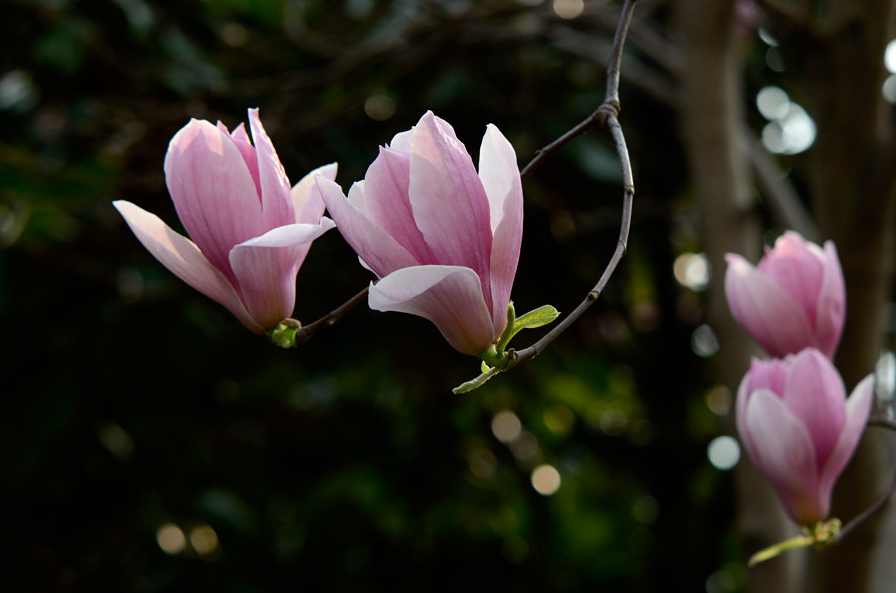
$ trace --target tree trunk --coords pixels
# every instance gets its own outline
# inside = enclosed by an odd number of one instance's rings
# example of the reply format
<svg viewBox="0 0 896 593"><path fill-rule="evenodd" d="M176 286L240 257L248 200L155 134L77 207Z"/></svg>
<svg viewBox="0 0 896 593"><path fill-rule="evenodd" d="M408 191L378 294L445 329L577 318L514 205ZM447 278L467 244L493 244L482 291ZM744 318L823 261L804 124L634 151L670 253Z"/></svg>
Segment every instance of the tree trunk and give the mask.
<svg viewBox="0 0 896 593"><path fill-rule="evenodd" d="M750 356L757 353L752 342L728 312L723 290L724 252L738 252L755 261L759 251L761 232L753 214L748 157L738 138L743 125L742 61L732 41L732 2L721 0L680 0L675 3L677 45L681 47L684 66L680 77L682 88L681 119L694 191L701 205L705 248L713 271L708 318L720 342L719 363L722 380L734 393L749 364ZM787 519L766 481L744 455L735 476L738 499L738 520L746 555L798 532ZM803 555L798 552L758 566L750 571L749 592L760 593L792 591Z"/></svg>
<svg viewBox="0 0 896 593"><path fill-rule="evenodd" d="M835 361L850 391L862 377L872 372L884 346L883 310L892 293L892 273L896 219L894 213L893 171L896 167L890 148L893 141L890 107L882 100L881 88L885 74L881 65L885 46L892 37L893 9L891 0L839 0L829 3L828 11L819 15L812 35L800 51L807 81L806 106L818 124L818 139L807 155L812 160L810 174L812 204L823 236L835 240L843 266L847 291L847 324ZM832 592L881 593L893 591L894 584L883 573L891 570L893 552L887 561L874 566L874 555L893 548L893 534L883 529L888 518L879 515L866 522L832 550L811 556L807 592L820 593ZM884 494L892 476L893 435L869 428L858 451L836 487L832 514L847 521Z"/></svg>

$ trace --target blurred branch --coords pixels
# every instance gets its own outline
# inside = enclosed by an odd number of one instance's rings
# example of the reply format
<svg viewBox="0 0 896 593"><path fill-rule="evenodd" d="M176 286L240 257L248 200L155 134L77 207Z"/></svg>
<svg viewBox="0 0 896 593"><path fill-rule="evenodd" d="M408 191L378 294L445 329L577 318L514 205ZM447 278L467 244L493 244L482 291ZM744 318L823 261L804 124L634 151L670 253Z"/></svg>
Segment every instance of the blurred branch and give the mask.
<svg viewBox="0 0 896 593"><path fill-rule="evenodd" d="M856 527L880 511L888 505L896 491L896 473L886 494L865 510L841 528L835 541L839 541ZM886 428L892 431L896 432L896 423L889 420L872 418L868 420L868 426L874 426Z"/></svg>
<svg viewBox="0 0 896 593"><path fill-rule="evenodd" d="M797 192L773 158L764 148L751 130L745 127L742 131L741 138L753 168L759 186L776 221L782 226L796 230L811 241L818 242L822 239L821 234L809 210L803 205Z"/></svg>

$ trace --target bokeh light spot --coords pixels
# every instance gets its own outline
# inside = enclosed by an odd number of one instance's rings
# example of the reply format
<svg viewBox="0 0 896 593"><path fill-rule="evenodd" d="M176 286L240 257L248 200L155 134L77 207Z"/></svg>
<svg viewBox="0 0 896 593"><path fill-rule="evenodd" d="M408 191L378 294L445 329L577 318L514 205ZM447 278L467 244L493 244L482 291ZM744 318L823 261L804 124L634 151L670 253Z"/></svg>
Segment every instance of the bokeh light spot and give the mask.
<svg viewBox="0 0 896 593"><path fill-rule="evenodd" d="M884 65L888 72L896 74L896 39L889 42L885 49L884 56Z"/></svg>
<svg viewBox="0 0 896 593"><path fill-rule="evenodd" d="M367 98L364 104L364 110L368 117L376 121L385 121L389 119L394 115L396 108L395 101L387 95L383 94L373 94Z"/></svg>
<svg viewBox="0 0 896 593"><path fill-rule="evenodd" d="M492 419L491 428L494 435L498 440L504 443L510 443L516 440L520 436L522 429L521 422L515 413L509 410L505 410L496 414Z"/></svg>
<svg viewBox="0 0 896 593"><path fill-rule="evenodd" d="M712 440L707 449L707 455L711 464L718 469L723 470L729 470L736 466L740 458L740 447L737 441L731 436L719 436Z"/></svg>
<svg viewBox="0 0 896 593"><path fill-rule="evenodd" d="M584 4L583 0L553 0L553 9L556 15L564 19L574 19L581 15L584 9Z"/></svg>
<svg viewBox="0 0 896 593"><path fill-rule="evenodd" d="M199 554L205 556L213 553L217 549L219 541L216 533L212 527L208 525L199 525L191 530L190 535L190 544Z"/></svg>
<svg viewBox="0 0 896 593"><path fill-rule="evenodd" d="M705 403L711 412L718 416L724 416L729 413L733 402L733 397L731 392L726 385L716 385L707 392L705 396Z"/></svg>
<svg viewBox="0 0 896 593"><path fill-rule="evenodd" d="M717 353L719 349L719 344L715 333L710 326L706 324L702 324L696 328L692 334L691 341L691 346L694 353L702 357L710 357Z"/></svg>
<svg viewBox="0 0 896 593"><path fill-rule="evenodd" d="M706 256L701 253L686 253L677 257L673 265L673 272L676 279L680 284L692 290L702 290L708 285L710 277L710 269Z"/></svg>
<svg viewBox="0 0 896 593"><path fill-rule="evenodd" d="M552 466L547 464L543 464L535 468L531 475L531 483L534 489L540 494L546 496L550 496L557 492L561 484L561 478L557 469Z"/></svg>
<svg viewBox="0 0 896 593"><path fill-rule="evenodd" d="M560 404L549 406L544 412L543 419L545 424L550 431L558 436L566 436L572 429L575 419L574 415L569 408Z"/></svg>
<svg viewBox="0 0 896 593"><path fill-rule="evenodd" d="M158 528L156 535L156 539L159 546L163 551L171 555L177 554L184 550L186 543L186 539L182 530L176 525L171 523L167 523Z"/></svg>

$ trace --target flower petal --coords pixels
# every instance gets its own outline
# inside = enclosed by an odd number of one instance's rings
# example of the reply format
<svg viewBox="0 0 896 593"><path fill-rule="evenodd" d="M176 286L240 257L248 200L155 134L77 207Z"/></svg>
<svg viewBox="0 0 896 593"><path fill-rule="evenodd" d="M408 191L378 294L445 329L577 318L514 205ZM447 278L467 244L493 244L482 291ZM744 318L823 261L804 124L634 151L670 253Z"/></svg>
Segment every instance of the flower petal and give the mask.
<svg viewBox="0 0 896 593"><path fill-rule="evenodd" d="M824 246L825 274L818 298L817 309L817 316L815 322L818 346L829 358L833 358L840 340L844 324L846 312L846 300L845 283L843 273L835 245L832 241L827 241Z"/></svg>
<svg viewBox="0 0 896 593"><path fill-rule="evenodd" d="M807 348L788 360L792 361L783 395L785 405L806 427L812 440L820 473L837 443L846 420L846 396L845 387L839 373L827 357L814 348Z"/></svg>
<svg viewBox="0 0 896 593"><path fill-rule="evenodd" d="M827 516L830 500L819 500L819 481L815 454L810 436L804 425L791 413L782 400L770 391L761 389L751 394L746 409L745 427L751 437L753 461L769 480L790 516L800 525L813 525Z"/></svg>
<svg viewBox="0 0 896 593"><path fill-rule="evenodd" d="M413 255L418 264L435 264L437 260L424 238L414 219L409 199L410 169L410 155L382 146L379 155L369 167L364 179L362 202L357 204L364 212L369 220L381 228Z"/></svg>
<svg viewBox="0 0 896 593"><path fill-rule="evenodd" d="M216 267L212 265L193 242L174 231L158 217L127 201L120 200L113 203L143 246L169 270L190 286L224 306L253 332L260 333L265 329L257 324L249 314L234 287Z"/></svg>
<svg viewBox="0 0 896 593"><path fill-rule="evenodd" d="M428 111L414 127L411 154L409 195L414 218L427 243L440 263L471 268L479 276L488 307L492 308L490 281L490 263L492 240L488 200L471 158L448 124Z"/></svg>
<svg viewBox="0 0 896 593"><path fill-rule="evenodd" d="M293 223L296 219L290 195L291 185L272 143L260 121L258 109L248 109L249 121L255 146L258 165L259 185L261 189L262 213L262 218L265 231Z"/></svg>
<svg viewBox="0 0 896 593"><path fill-rule="evenodd" d="M316 177L319 175L330 181L334 181L337 173L337 163L332 163L315 169L303 177L291 190L291 198L294 210L296 223L302 223L313 224L320 220L326 207L320 195L320 191L316 186Z"/></svg>
<svg viewBox="0 0 896 593"><path fill-rule="evenodd" d="M224 133L207 121L192 120L171 139L165 159L164 167L168 189L180 220L187 232L208 260L232 282L236 280L229 266L229 252L232 246L264 233L261 222L261 205L257 196L255 183L238 149L229 135Z"/></svg>
<svg viewBox="0 0 896 593"><path fill-rule="evenodd" d="M796 305L792 298L776 285L762 276L754 267L742 257L736 254L725 254L728 265L725 277L725 291L732 315L770 355L782 357L789 353L797 352L807 345L814 345L815 337L804 311Z"/></svg>
<svg viewBox="0 0 896 593"><path fill-rule="evenodd" d="M749 398L752 393L761 389L768 390L780 397L784 393L789 366L779 359L763 360L754 357L751 362L750 370L744 377L740 383L736 397L736 411L735 418L738 431L752 456L752 444L745 425L746 417L746 409Z"/></svg>
<svg viewBox="0 0 896 593"><path fill-rule="evenodd" d="M218 121L217 128L224 133L229 135L240 152L247 167L255 183L258 198L260 201L261 191L258 169L258 161L255 148L252 144L250 139L245 129L243 121L231 133L222 122Z"/></svg>
<svg viewBox="0 0 896 593"><path fill-rule="evenodd" d="M483 298L478 276L472 269L456 266L416 266L398 270L387 276L371 287L369 294L369 306L375 310L404 312L422 316L435 324L452 347L463 353L477 355L486 349L496 338L490 314Z"/></svg>
<svg viewBox="0 0 896 593"><path fill-rule="evenodd" d="M523 195L518 165L513 147L494 125L489 124L480 148L479 175L489 201L490 217L493 239L490 263L493 306L492 311L496 331L500 334L506 325L506 312L510 299L512 286L518 263L523 227Z"/></svg>
<svg viewBox="0 0 896 593"><path fill-rule="evenodd" d="M816 312L819 292L821 288L825 272L822 252L816 245L809 243L794 231L787 231L777 239L773 249L768 250L756 268L760 274L788 294L797 306L805 312L811 325L815 326Z"/></svg>
<svg viewBox="0 0 896 593"><path fill-rule="evenodd" d="M295 305L296 275L314 239L335 226L332 220L323 217L318 225L292 224L276 228L261 236L247 241L234 247L230 254L230 263L237 277L246 307L259 326L268 329L291 315Z"/></svg>
<svg viewBox="0 0 896 593"><path fill-rule="evenodd" d="M835 482L853 455L866 426L872 405L874 392L874 375L869 375L858 384L846 402L846 419L838 440L821 473L821 489L827 492L829 497Z"/></svg>
<svg viewBox="0 0 896 593"><path fill-rule="evenodd" d="M417 262L412 255L377 225L370 221L360 209L346 197L339 185L322 177L316 177L318 188L330 214L335 221L338 229L344 238L371 270L382 278L397 269L417 265ZM358 200L363 198L363 186L360 182L354 184L350 190L353 200Z"/></svg>

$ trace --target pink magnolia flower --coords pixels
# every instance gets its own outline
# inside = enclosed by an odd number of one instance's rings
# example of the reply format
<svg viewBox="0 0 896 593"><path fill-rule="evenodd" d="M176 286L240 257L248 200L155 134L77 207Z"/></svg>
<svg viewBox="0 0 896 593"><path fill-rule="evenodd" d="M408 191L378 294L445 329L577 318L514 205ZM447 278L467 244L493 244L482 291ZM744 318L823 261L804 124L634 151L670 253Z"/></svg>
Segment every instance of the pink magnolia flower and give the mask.
<svg viewBox="0 0 896 593"><path fill-rule="evenodd" d="M725 289L729 306L734 317L770 355L779 357L798 352L807 346L817 348L830 358L834 355L841 336L845 318L845 288L843 274L834 244L828 240L823 248L806 241L797 232L789 231L776 240L773 250L766 248L766 254L755 268L740 255L727 253L728 267L725 278Z"/></svg>
<svg viewBox="0 0 896 593"><path fill-rule="evenodd" d="M873 376L869 375L861 381L847 400L844 384L838 372L828 358L814 348L807 348L798 354L768 361L754 359L738 390L736 420L739 434L752 460L769 480L791 518L799 524L810 526L828 517L833 486L855 450L868 419L873 393Z"/></svg>
<svg viewBox="0 0 896 593"><path fill-rule="evenodd" d="M518 261L522 231L522 188L514 149L493 124L488 126L481 145L478 174L467 151L447 122L427 112L413 129L396 135L389 146L383 146L362 180L352 185L347 199L338 184L318 177L318 184L330 215L335 219L343 236L358 254L363 263L381 279L370 288L369 306L375 310L408 312L432 320L452 346L463 353L478 355L498 339L505 328L512 284Z"/></svg>
<svg viewBox="0 0 896 593"><path fill-rule="evenodd" d="M253 332L262 333L292 314L295 301L295 278L313 240L334 226L334 222L323 216L324 205L314 182L315 176L335 179L336 163L313 170L292 189L274 148L261 123L257 109L249 109L249 120L255 146L251 142L242 123L230 133L224 125L193 119L174 136L169 145L164 164L167 185L180 220L192 241L174 231L155 215L127 201L115 201L114 205L140 241L163 265L188 284L224 306Z"/></svg>

